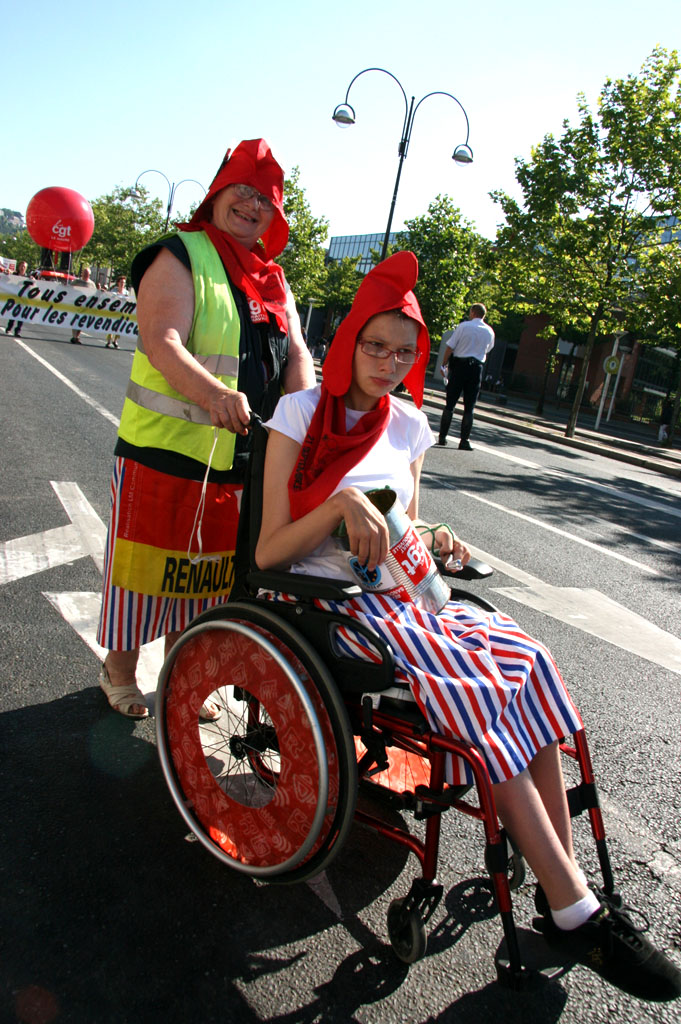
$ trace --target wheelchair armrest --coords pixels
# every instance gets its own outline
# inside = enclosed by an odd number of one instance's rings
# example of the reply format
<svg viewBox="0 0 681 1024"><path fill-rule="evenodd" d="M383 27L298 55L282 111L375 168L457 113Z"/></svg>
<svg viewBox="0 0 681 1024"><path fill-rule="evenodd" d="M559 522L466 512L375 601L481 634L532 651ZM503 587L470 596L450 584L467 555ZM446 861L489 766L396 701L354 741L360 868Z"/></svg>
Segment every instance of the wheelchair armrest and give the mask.
<svg viewBox="0 0 681 1024"><path fill-rule="evenodd" d="M441 560L436 556L434 560L439 571L443 576L460 580L469 580L487 578L494 574L491 566L479 559L471 557L468 563L456 572L452 572L446 569Z"/></svg>
<svg viewBox="0 0 681 1024"><path fill-rule="evenodd" d="M301 598L342 601L361 595L362 591L359 586L348 581L282 571L270 570L259 570L248 573L246 579L249 587L255 590L262 589L287 593Z"/></svg>

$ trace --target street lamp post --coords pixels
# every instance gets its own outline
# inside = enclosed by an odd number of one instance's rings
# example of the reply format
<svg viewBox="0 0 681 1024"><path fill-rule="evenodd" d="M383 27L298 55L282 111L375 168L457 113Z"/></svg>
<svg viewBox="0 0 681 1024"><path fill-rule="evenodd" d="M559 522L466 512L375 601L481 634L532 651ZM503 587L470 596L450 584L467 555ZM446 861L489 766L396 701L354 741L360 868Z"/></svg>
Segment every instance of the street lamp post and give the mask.
<svg viewBox="0 0 681 1024"><path fill-rule="evenodd" d="M197 184L203 191L205 196L206 190L202 184L195 179L183 179L176 183L171 183L167 176L161 171L154 169L149 169L142 172L138 175L132 190L133 196L140 197L137 186L140 179L144 174L151 173L160 174L165 180L168 186L169 191L168 195L166 217L164 231L168 230L169 223L173 206L176 191L180 185L187 182L191 182Z"/></svg>
<svg viewBox="0 0 681 1024"><path fill-rule="evenodd" d="M462 103L451 93L439 91L431 92L422 97L415 106L415 96L408 103L406 93L400 81L390 72L382 68L367 68L355 75L348 86L344 102L336 106L332 118L338 125L351 125L355 123L355 110L348 102L350 91L355 81L362 75L371 71L379 71L386 74L396 82L402 93L405 106L405 112L398 152L399 162L381 256L381 261L385 258L387 250L396 200L399 187L403 163L406 156L416 113L420 105L431 96L444 95L454 100L460 108L464 116L466 124L466 137L465 142L456 146L452 158L456 163L465 165L473 162L473 152L468 143L470 131L468 117Z"/></svg>

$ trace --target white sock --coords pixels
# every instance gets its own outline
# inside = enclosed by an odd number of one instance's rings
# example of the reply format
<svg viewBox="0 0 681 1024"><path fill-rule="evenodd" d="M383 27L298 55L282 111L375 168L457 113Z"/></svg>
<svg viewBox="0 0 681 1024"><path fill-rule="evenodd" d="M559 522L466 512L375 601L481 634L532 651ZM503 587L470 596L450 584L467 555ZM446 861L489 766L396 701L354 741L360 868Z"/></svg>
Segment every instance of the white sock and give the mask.
<svg viewBox="0 0 681 1024"><path fill-rule="evenodd" d="M551 915L556 926L562 930L573 930L583 924L599 909L601 904L593 892L589 891L585 897L572 904L560 910L551 910Z"/></svg>

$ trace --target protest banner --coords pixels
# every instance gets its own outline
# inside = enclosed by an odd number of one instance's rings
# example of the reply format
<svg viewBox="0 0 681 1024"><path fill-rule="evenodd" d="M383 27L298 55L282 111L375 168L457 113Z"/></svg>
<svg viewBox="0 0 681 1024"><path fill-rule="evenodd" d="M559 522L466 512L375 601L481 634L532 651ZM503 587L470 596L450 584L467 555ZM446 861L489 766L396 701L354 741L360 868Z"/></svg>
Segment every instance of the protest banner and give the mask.
<svg viewBox="0 0 681 1024"><path fill-rule="evenodd" d="M26 326L37 326L66 331L79 330L97 338L104 338L109 334L124 336L136 341L138 333L136 314L136 302L134 297L113 292L85 289L55 281L46 281L14 275L0 274L0 319L9 319Z"/></svg>

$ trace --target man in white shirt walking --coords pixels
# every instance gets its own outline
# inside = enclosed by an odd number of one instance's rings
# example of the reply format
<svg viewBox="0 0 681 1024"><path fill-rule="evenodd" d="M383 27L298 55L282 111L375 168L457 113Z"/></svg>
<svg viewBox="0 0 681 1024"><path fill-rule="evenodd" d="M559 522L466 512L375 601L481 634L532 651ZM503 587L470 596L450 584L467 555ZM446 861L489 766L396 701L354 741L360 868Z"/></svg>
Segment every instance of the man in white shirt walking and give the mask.
<svg viewBox="0 0 681 1024"><path fill-rule="evenodd" d="M477 303L470 307L468 320L458 325L447 340L441 368L447 380L446 395L446 405L442 415L439 432L439 445L446 445L448 432L456 404L463 391L464 410L461 425L459 449L470 451L472 447L469 440L473 421L473 413L481 385L484 362L495 341L494 331L484 320L487 311L484 305Z"/></svg>

